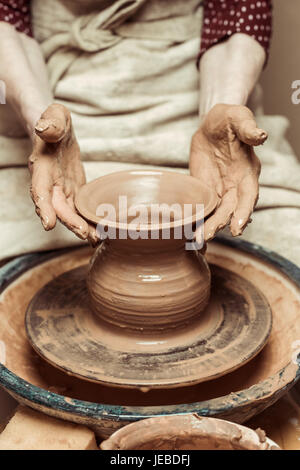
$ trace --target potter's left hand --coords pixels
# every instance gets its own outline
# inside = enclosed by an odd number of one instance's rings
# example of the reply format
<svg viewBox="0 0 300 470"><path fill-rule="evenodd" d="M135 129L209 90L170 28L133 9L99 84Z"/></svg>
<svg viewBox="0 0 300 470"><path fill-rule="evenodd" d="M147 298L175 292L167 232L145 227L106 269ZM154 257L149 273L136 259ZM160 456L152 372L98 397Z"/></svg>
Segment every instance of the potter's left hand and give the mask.
<svg viewBox="0 0 300 470"><path fill-rule="evenodd" d="M73 129L70 112L64 105L54 103L48 107L36 124L32 153L29 158L29 167L31 174L31 194L37 213L41 220L45 230L50 230L54 228L57 218L70 230L83 240L87 239L92 243L97 243L97 237L95 227L86 222L76 211L74 200L79 188L86 182L84 170L80 157L80 150Z"/></svg>
<svg viewBox="0 0 300 470"><path fill-rule="evenodd" d="M249 221L257 201L259 188L258 181L260 170L260 161L253 151L253 146L263 144L267 137L267 133L257 127L253 114L247 107L237 105L217 104L208 112L199 129L192 138L190 158L190 169L191 175L200 179L216 191L219 199L219 203L213 215L204 224L204 235L205 241L212 239L218 230L223 229L229 222L232 235L236 236L241 234ZM196 234L196 239L200 242L200 233Z"/></svg>

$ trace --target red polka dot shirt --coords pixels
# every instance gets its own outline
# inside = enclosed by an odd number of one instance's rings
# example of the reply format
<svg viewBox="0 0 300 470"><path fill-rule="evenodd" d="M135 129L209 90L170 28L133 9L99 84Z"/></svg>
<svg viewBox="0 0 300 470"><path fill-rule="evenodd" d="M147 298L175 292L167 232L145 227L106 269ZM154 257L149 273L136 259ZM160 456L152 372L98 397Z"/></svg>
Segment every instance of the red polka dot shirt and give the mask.
<svg viewBox="0 0 300 470"><path fill-rule="evenodd" d="M201 47L199 57L201 57L206 50L212 46L227 39L235 33L243 33L249 35L259 42L265 50L268 58L272 28L272 0L204 0L204 14L201 43Z"/></svg>
<svg viewBox="0 0 300 470"><path fill-rule="evenodd" d="M30 17L30 0L0 0L0 21L7 22L15 26L15 28L19 31L32 36L32 31Z"/></svg>
<svg viewBox="0 0 300 470"><path fill-rule="evenodd" d="M207 49L214 45L227 39L235 33L243 33L249 35L259 42L265 50L268 58L272 28L272 0L203 0L204 10L204 14L201 43L200 58ZM0 21L4 21L14 25L17 30L26 34L32 37L32 31L30 19L30 0L0 0Z"/></svg>

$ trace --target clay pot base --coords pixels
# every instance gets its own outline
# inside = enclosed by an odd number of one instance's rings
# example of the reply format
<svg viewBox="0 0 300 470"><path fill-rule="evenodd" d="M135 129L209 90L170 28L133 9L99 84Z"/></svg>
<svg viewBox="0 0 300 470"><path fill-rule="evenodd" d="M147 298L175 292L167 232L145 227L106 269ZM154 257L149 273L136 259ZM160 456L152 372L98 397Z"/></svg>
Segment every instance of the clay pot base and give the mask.
<svg viewBox="0 0 300 470"><path fill-rule="evenodd" d="M227 269L211 264L212 278L212 289L211 300L206 310L199 315L199 320L192 322L188 327L171 331L166 334L145 335L144 333L130 333L126 330L118 329L100 320L89 308L88 295L85 281L88 267L82 266L62 274L44 286L31 301L26 314L26 326L28 338L36 351L47 361L67 373L89 381L118 386L140 388L157 388L185 386L217 378L242 366L260 352L267 340L271 330L272 316L268 303L260 291L250 282Z"/></svg>

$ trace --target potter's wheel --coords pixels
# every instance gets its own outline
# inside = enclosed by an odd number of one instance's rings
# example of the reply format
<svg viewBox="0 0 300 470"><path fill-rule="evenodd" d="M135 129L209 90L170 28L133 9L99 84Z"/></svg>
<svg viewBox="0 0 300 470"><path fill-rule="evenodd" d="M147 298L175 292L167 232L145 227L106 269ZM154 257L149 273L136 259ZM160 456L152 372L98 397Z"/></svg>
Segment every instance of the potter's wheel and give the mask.
<svg viewBox="0 0 300 470"><path fill-rule="evenodd" d="M272 314L267 301L262 293L251 282L240 275L220 266L210 265L212 276L212 291L210 303L201 315L187 327L166 334L142 335L113 329L94 315L90 308L86 284L87 266L78 267L59 276L44 286L35 296L27 309L26 320L27 335L34 349L48 362L69 374L94 382L126 387L145 388L159 388L185 386L217 378L242 366L260 352L269 337L272 323Z"/></svg>
<svg viewBox="0 0 300 470"><path fill-rule="evenodd" d="M24 317L29 302L45 285L66 272L88 263L92 253L89 247L20 256L0 269L0 385L20 403L61 419L84 424L94 429L101 438L107 437L117 429L133 421L148 417L190 413L219 418L241 423L246 421L274 403L295 384L300 376L300 363L295 360L300 332L299 314L300 308L300 269L285 259L256 245L237 239L218 239L209 244L206 256L209 263L229 270L241 276L263 292L271 308L273 317L271 334L267 343L260 353L237 370L215 379L186 387L163 389L154 389L145 394L138 389L108 386L83 380L67 374L43 360L30 346L24 326Z"/></svg>

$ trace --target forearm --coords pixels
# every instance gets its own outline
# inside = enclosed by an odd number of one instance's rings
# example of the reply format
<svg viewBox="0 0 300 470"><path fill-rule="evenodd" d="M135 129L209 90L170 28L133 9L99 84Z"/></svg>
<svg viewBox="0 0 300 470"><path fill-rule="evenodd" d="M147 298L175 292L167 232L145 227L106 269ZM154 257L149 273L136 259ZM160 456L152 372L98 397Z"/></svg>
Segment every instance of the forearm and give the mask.
<svg viewBox="0 0 300 470"><path fill-rule="evenodd" d="M34 127L36 122L42 113L53 100L49 85L46 67L40 48L36 41L22 33L17 32L14 27L4 22L0 22L0 80L4 81L6 86L6 100L15 110L30 137L33 137Z"/></svg>
<svg viewBox="0 0 300 470"><path fill-rule="evenodd" d="M201 120L216 103L246 105L249 97L259 77L265 62L266 54L263 48L256 40L245 34L236 33L227 40L212 47L204 53L200 61L200 93L199 112Z"/></svg>

